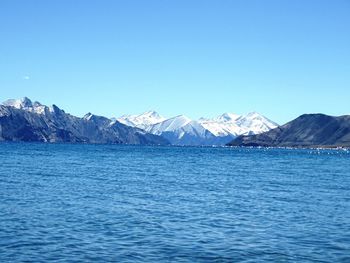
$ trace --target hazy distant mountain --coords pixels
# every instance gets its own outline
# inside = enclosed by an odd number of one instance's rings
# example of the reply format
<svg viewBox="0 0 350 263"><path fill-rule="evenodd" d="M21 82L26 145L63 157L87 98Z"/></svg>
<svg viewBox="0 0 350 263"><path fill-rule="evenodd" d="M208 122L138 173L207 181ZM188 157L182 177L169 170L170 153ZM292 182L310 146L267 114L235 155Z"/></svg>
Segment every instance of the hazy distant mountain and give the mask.
<svg viewBox="0 0 350 263"><path fill-rule="evenodd" d="M0 140L9 141L31 141L54 142L73 142L106 143L145 144L168 144L168 141L159 136L147 133L143 130L125 125L117 121L113 121L104 117L94 115L90 113L82 118L76 117L66 113L55 105L48 107L37 102L32 103L27 97L19 100L7 100L0 107Z"/></svg>
<svg viewBox="0 0 350 263"><path fill-rule="evenodd" d="M256 134L267 131L278 126L277 124L257 113L251 113L242 116L231 113L225 113L214 119L210 119L202 118L197 121L190 119L184 115L180 115L172 118L166 119L156 112L152 111L137 115L125 115L117 119L119 121L127 125L144 129L144 130L153 134L159 135L169 140L172 144L181 145L223 145L229 142L234 138L242 134Z"/></svg>
<svg viewBox="0 0 350 263"><path fill-rule="evenodd" d="M341 146L346 147L350 147L350 115L337 117L329 116L322 114L305 114L290 122L284 125L261 134L248 136L239 136L228 145L235 146L262 146L285 147L336 147Z"/></svg>

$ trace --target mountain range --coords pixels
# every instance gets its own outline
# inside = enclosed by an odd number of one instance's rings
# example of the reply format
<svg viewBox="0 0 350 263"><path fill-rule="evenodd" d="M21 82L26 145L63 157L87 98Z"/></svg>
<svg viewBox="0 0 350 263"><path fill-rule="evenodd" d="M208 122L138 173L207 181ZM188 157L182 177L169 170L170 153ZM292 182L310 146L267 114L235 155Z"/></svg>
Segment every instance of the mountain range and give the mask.
<svg viewBox="0 0 350 263"><path fill-rule="evenodd" d="M224 145L240 135L244 135L257 134L265 132L278 126L277 124L258 113L252 112L242 116L231 113L225 113L213 119L201 118L198 120L193 120L184 115L180 115L170 118L165 118L154 111L150 111L139 115L124 115L116 119L120 122L130 126L140 128L150 133L164 137L173 145Z"/></svg>
<svg viewBox="0 0 350 263"><path fill-rule="evenodd" d="M225 113L213 119L203 118L194 121L183 115L166 118L154 111L149 111L139 115L124 115L118 118L108 118L89 113L80 118L67 113L55 105L49 107L38 102L33 102L28 98L12 99L3 102L0 106L0 140L7 141L31 141L56 142L114 143L133 144L149 144L196 145L224 145L240 135L258 134L277 127L277 124L258 113L254 112L242 116L231 113Z"/></svg>
<svg viewBox="0 0 350 263"><path fill-rule="evenodd" d="M76 117L69 114L55 105L49 107L37 102L33 102L26 97L18 100L6 100L0 107L0 141L28 141L51 142L107 143L124 144L150 144L165 145L170 143L162 137L148 133L141 129L128 126L118 122L101 116L97 116L90 113L86 114L83 118Z"/></svg>
<svg viewBox="0 0 350 263"><path fill-rule="evenodd" d="M276 128L261 134L247 136L243 135L238 137L228 144L231 146L251 146L274 147L350 147L350 115L347 115L336 117L323 114L304 114L294 120Z"/></svg>
<svg viewBox="0 0 350 263"><path fill-rule="evenodd" d="M21 99L11 99L0 104L0 141L26 141L49 142L98 143L125 144L166 145L218 145L241 146L284 147L350 147L350 115L336 117L323 114L305 114L283 125L279 126L259 113L253 112L243 115L239 115L231 113L225 113L215 118L201 118L197 120L193 120L183 115L166 118L154 111L149 111L139 115L124 115L118 118L108 118L88 113L82 117L76 117L66 112L55 105L47 106L25 97Z"/></svg>
<svg viewBox="0 0 350 263"><path fill-rule="evenodd" d="M154 111L149 111L139 115L124 115L118 118L108 118L88 113L81 118L72 115L55 105L47 106L36 101L32 102L29 98L25 97L21 99L11 99L0 104L0 141L27 141L50 142L97 143L167 145L218 145L241 146L286 147L350 147L350 115L335 117L322 114L305 114L281 126L258 113L254 112L243 115L239 115L232 113L225 113L215 118L201 118L197 120L193 120L183 115L166 118Z"/></svg>

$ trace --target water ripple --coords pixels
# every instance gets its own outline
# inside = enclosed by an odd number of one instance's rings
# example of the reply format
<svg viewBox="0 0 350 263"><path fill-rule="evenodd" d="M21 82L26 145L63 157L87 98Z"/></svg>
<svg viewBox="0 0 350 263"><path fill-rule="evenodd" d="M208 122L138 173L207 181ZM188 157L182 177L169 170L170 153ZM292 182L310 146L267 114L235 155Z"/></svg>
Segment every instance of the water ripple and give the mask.
<svg viewBox="0 0 350 263"><path fill-rule="evenodd" d="M113 262L350 262L350 153L346 150L222 148L168 147L101 145L2 143L0 149L0 262L18 262L27 261L40 262L55 261L84 262L88 261Z"/></svg>

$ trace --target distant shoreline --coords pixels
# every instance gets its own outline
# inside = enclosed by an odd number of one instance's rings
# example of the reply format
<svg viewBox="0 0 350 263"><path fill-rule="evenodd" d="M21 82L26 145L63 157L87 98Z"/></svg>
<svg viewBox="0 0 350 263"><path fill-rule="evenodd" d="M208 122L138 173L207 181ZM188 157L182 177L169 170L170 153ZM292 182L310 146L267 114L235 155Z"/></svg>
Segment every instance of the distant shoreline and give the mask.
<svg viewBox="0 0 350 263"><path fill-rule="evenodd" d="M79 142L54 142L32 141L12 141L0 140L0 144L31 144L54 145L83 145L100 146L98 145L105 146L121 146L144 147L160 147L189 148L220 148L243 149L275 149L298 150L339 150L350 151L350 147L346 146L309 146L311 147L305 146L290 146L286 147L276 146L240 146L218 145L178 145L144 144L137 144L115 143L101 143Z"/></svg>

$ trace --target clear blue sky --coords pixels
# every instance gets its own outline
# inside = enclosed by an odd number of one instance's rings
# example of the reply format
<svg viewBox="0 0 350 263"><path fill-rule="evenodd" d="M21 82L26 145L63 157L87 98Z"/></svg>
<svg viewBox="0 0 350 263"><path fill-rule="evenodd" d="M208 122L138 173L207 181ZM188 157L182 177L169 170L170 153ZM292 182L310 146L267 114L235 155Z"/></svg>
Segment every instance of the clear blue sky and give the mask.
<svg viewBox="0 0 350 263"><path fill-rule="evenodd" d="M258 111L281 124L303 113L321 112L333 115L350 114L350 0L279 0L273 1L197 0L139 0L110 1L66 0L44 1L34 0L0 0L0 100L26 96L46 104L56 104L70 113L81 116L90 111L96 114L112 117L127 113L139 113L152 109L166 116L185 114L193 118L203 116L212 117L225 112L245 113L251 111Z"/></svg>

